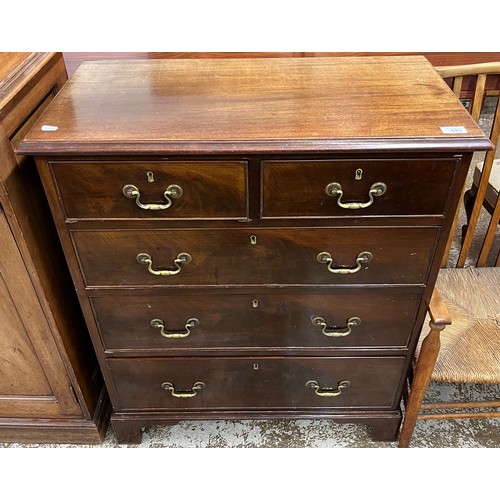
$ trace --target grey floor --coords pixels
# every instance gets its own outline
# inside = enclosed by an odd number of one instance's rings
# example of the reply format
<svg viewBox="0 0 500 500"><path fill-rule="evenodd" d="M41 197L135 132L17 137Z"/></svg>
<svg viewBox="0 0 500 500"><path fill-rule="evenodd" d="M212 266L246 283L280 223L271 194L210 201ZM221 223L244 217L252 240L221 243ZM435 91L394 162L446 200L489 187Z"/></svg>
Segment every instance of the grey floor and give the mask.
<svg viewBox="0 0 500 500"><path fill-rule="evenodd" d="M236 421L214 420L212 421L185 421L173 426L150 426L144 428L142 444L138 445L118 445L111 425L108 430L105 441L98 448L295 448L396 448L397 442L372 442L370 427L359 424L338 424L328 420L246 420ZM485 419L439 420L418 421L410 444L411 448L500 448L500 419ZM457 398L482 399L486 400L500 397L499 386L477 386L458 384L439 384L431 383L425 401L447 400L451 401ZM58 445L25 445L13 443L0 445L5 448L94 448L94 446Z"/></svg>

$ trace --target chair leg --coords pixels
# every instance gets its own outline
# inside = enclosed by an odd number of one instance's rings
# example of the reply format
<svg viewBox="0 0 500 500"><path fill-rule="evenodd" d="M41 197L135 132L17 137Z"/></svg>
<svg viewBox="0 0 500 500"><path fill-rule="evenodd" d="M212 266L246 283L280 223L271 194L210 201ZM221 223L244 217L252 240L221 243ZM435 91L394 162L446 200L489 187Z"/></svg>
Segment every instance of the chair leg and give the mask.
<svg viewBox="0 0 500 500"><path fill-rule="evenodd" d="M439 353L440 345L440 332L442 328L437 329L432 329L422 343L421 349L418 358L407 404L405 408L405 414L401 431L398 447L403 448L408 447L410 441L420 412L420 408L429 384L432 372Z"/></svg>
<svg viewBox="0 0 500 500"><path fill-rule="evenodd" d="M433 292L428 304L428 310L431 318L429 325L431 330L427 337L423 340L415 368L413 381L411 385L409 398L405 410L405 415L399 441L398 447L408 447L410 441L419 415L422 402L429 384L430 380L440 349L440 332L446 328L446 326L451 324L451 319L447 309L442 299L438 289L434 288Z"/></svg>

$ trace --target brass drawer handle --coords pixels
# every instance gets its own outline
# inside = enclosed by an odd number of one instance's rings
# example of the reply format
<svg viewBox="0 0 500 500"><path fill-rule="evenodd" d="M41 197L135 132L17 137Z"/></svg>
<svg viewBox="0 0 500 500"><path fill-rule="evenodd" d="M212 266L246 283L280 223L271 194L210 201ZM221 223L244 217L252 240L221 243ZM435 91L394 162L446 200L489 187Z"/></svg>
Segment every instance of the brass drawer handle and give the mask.
<svg viewBox="0 0 500 500"><path fill-rule="evenodd" d="M328 326L324 318L320 317L316 317L312 319L312 324L321 328L322 328L322 334L329 337L344 337L350 334L352 330L352 328L361 324L361 319L358 317L352 317L348 319L346 327L341 327L337 328Z"/></svg>
<svg viewBox="0 0 500 500"><path fill-rule="evenodd" d="M183 194L183 190L180 186L176 185L169 185L163 195L168 202L165 204L156 204L152 203L146 204L141 203L140 198L140 192L138 188L134 185L124 185L122 192L128 198L135 198L137 206L142 209L149 210L164 210L169 208L172 204L172 200L171 198L175 199L180 198Z"/></svg>
<svg viewBox="0 0 500 500"><path fill-rule="evenodd" d="M174 264L177 268L173 270L156 270L152 268L153 264L152 259L150 255L146 253L141 253L137 255L137 261L141 264L148 266L148 271L152 274L156 276L167 276L179 274L182 269L180 264L192 262L192 257L187 253L180 253L174 261Z"/></svg>
<svg viewBox="0 0 500 500"><path fill-rule="evenodd" d="M322 252L317 255L317 261L321 263L326 263L328 271L333 273L340 274L352 274L357 272L361 269L362 265L371 261L373 256L370 252L366 251L359 253L356 259L356 267L351 268L347 267L339 267L335 268L331 267L333 263L333 259L330 253L326 252Z"/></svg>
<svg viewBox="0 0 500 500"><path fill-rule="evenodd" d="M168 390L173 397L180 398L190 398L196 396L201 390L205 388L205 384L202 382L195 382L191 390L176 390L174 386L171 382L164 382L161 386L164 390Z"/></svg>
<svg viewBox="0 0 500 500"><path fill-rule="evenodd" d="M342 394L343 390L347 389L352 384L347 380L339 382L337 389L326 387L328 388L321 388L316 380L311 380L306 383L307 387L314 389L314 393L318 396L323 397L334 397L338 396Z"/></svg>
<svg viewBox="0 0 500 500"><path fill-rule="evenodd" d="M165 332L165 325L163 320L159 319L155 319L151 320L150 324L151 326L160 330L160 334L166 338L175 339L184 338L190 335L191 329L196 327L200 325L200 321L196 318L188 319L185 325L185 332Z"/></svg>
<svg viewBox="0 0 500 500"><path fill-rule="evenodd" d="M381 182L374 183L371 187L368 194L369 196L369 201L365 202L358 202L344 203L341 201L344 193L340 184L336 182L332 182L326 186L325 191L327 195L333 197L338 196L337 203L339 207L346 209L361 209L366 208L373 204L374 200L374 197L378 197L383 195L387 191L387 187L385 183Z"/></svg>

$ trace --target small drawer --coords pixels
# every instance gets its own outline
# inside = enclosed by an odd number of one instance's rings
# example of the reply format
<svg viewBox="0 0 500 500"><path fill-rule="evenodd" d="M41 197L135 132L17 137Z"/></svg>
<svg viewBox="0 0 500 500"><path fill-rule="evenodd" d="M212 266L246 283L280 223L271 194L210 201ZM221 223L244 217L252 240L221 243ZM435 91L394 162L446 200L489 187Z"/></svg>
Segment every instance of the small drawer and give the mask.
<svg viewBox="0 0 500 500"><path fill-rule="evenodd" d="M94 297L92 301L104 346L108 350L138 351L143 350L159 350L187 354L195 350L197 354L218 351L286 351L361 348L406 347L413 325L421 295L404 289L379 288L371 289L344 288L322 293L269 293L249 290L228 294L177 293L157 296L140 295L112 297Z"/></svg>
<svg viewBox="0 0 500 500"><path fill-rule="evenodd" d="M65 214L68 219L135 219L139 218L168 219L245 219L247 215L247 162L199 161L181 161L93 162L83 161L81 162L51 162L51 168L59 190Z"/></svg>
<svg viewBox="0 0 500 500"><path fill-rule="evenodd" d="M452 180L460 159L454 158L439 159L324 160L298 161L262 161L262 205L261 210L263 218L359 216L368 215L440 215L444 213Z"/></svg>
<svg viewBox="0 0 500 500"><path fill-rule="evenodd" d="M406 228L385 228L371 227L367 228L251 229L186 230L130 231L73 231L73 237L87 286L109 286L113 287L191 285L216 286L254 284L270 285L277 284L340 284L424 284L431 261L438 229L434 227Z"/></svg>
<svg viewBox="0 0 500 500"><path fill-rule="evenodd" d="M405 361L403 357L312 358L308 357L288 358L263 358L209 358L109 359L108 364L118 398L114 404L115 410L154 410L259 409L309 409L317 408L362 409L369 408L388 409L394 406Z"/></svg>

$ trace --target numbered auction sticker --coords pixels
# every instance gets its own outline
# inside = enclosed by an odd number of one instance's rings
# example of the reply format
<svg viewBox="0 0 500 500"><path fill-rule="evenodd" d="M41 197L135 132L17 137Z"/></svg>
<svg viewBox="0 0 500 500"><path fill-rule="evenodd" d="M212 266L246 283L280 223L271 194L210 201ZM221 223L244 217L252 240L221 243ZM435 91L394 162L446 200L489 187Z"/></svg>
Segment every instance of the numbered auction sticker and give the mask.
<svg viewBox="0 0 500 500"><path fill-rule="evenodd" d="M448 126L444 127L440 127L441 131L445 134L464 134L468 133L466 128L462 126Z"/></svg>

